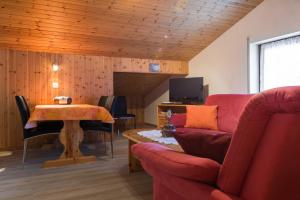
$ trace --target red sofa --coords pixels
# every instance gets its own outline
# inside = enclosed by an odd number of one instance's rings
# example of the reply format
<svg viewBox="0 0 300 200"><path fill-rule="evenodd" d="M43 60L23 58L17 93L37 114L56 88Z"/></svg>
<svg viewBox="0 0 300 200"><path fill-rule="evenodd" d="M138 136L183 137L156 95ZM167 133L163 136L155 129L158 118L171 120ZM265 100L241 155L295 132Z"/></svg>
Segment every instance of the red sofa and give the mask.
<svg viewBox="0 0 300 200"><path fill-rule="evenodd" d="M222 165L212 160L204 158L191 156L183 153L179 153L157 144L149 143L136 144L132 148L133 153L138 157L146 171L153 177L154 185L154 200L235 200L239 199L256 200L292 200L300 199L300 194L299 190L300 182L300 91L300 87L284 87L262 92L252 97L244 108L241 107L229 100L229 104L222 115L221 101L219 102L220 108L219 119L233 110L242 108L241 114L237 119L235 115L219 120L219 127L225 130L233 130L234 134L223 164ZM213 99L219 98L217 94L209 98L208 103ZM237 121L236 125L233 121Z"/></svg>
<svg viewBox="0 0 300 200"><path fill-rule="evenodd" d="M205 105L218 105L218 125L219 131L214 131L205 129L191 128L184 128L185 122L185 118L186 118L185 114L179 114L182 116L176 116L171 120L176 127L176 131L185 133L186 132L202 132L216 134L232 134L235 130L237 126L239 118L245 106L253 95L245 94L220 94L216 95L212 95L208 96L207 101L206 99Z"/></svg>

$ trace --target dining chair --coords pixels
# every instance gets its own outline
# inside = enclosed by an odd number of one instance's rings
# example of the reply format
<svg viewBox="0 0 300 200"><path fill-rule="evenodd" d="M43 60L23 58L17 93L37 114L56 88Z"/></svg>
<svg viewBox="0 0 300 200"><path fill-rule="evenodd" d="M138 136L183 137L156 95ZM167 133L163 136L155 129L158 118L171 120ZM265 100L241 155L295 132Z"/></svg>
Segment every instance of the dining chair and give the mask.
<svg viewBox="0 0 300 200"><path fill-rule="evenodd" d="M113 158L113 135L114 129L113 124L109 123L104 123L98 120L81 120L80 123L81 128L85 131L94 131L99 134L100 133L102 132L109 133L110 137L111 151L111 155ZM113 108L114 110L115 97L113 96L101 96L99 101L97 105L105 108L112 114L113 117L112 110ZM104 134L104 135L105 151L106 149L106 134Z"/></svg>
<svg viewBox="0 0 300 200"><path fill-rule="evenodd" d="M30 111L27 103L24 97L22 96L15 96L16 103L19 111L22 123L23 129L23 139L24 141L23 158L22 162L25 163L28 141L33 138L50 134L59 134L64 125L63 121L42 121L37 123L37 127L33 128L25 129L25 126L30 117Z"/></svg>
<svg viewBox="0 0 300 200"><path fill-rule="evenodd" d="M127 105L127 101L125 96L116 96L115 104L114 117L118 120L134 120L134 127L136 130L136 115L128 113ZM119 129L118 132L119 134Z"/></svg>

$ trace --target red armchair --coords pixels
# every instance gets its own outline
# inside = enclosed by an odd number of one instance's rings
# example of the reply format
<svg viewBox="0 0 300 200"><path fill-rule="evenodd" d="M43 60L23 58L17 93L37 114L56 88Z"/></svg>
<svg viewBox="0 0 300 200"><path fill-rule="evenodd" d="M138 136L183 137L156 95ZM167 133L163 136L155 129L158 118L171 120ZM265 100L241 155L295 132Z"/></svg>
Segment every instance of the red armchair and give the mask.
<svg viewBox="0 0 300 200"><path fill-rule="evenodd" d="M299 187L300 185L300 114L300 87L284 87L263 92L253 96L243 110L224 161L222 165L212 160L198 157L194 157L186 154L175 152L167 148L160 145L149 143L142 143L133 146L132 151L140 160L145 170L153 177L154 185L154 200L235 200L239 199L256 200L281 200L285 199L289 200L300 199Z"/></svg>

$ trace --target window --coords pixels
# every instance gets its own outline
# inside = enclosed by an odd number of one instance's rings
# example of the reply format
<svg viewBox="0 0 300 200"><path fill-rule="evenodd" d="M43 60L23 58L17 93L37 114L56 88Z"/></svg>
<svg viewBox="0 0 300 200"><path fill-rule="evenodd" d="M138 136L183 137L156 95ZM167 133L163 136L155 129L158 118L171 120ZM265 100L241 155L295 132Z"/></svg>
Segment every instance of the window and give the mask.
<svg viewBox="0 0 300 200"><path fill-rule="evenodd" d="M260 87L259 85L261 91L277 87L285 86L300 85L300 36L289 38L263 44L260 45L260 71L259 69L260 77Z"/></svg>

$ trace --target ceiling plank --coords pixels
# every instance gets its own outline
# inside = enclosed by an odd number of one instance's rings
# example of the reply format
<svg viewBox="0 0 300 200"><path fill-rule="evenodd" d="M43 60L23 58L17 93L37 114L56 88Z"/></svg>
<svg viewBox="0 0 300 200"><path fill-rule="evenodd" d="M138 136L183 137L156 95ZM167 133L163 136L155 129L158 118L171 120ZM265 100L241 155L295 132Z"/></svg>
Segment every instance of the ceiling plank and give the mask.
<svg viewBox="0 0 300 200"><path fill-rule="evenodd" d="M234 24L264 0L150 0L128 0L124 1L108 0L92 0L3 0L0 3L0 46L25 50L31 50L73 53L85 53L101 55L176 60L188 60L197 54Z"/></svg>

